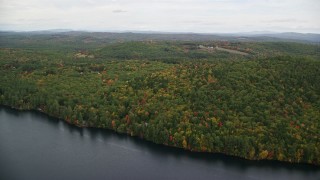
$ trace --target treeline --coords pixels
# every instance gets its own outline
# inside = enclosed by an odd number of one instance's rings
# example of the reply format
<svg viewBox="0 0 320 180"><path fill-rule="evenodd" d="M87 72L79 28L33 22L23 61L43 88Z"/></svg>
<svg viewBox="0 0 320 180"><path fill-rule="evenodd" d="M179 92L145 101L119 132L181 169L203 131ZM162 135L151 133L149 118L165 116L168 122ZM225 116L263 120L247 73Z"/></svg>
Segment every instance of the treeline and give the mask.
<svg viewBox="0 0 320 180"><path fill-rule="evenodd" d="M272 57L242 60L238 56L228 55L224 58L180 58L175 64L154 60L147 60L156 53L166 53L174 57L179 58L183 51L174 45L153 45L131 42L111 47L119 49L111 49L97 50L94 59L84 58L76 58L71 55L60 55L53 52L48 54L40 52L29 53L23 50L1 50L0 69L0 104L7 105L21 109L35 109L65 120L78 126L106 128L136 136L161 144L188 149L193 151L212 152L220 152L249 159L268 159L293 162L320 164L320 138L319 134L320 110L320 78L319 74L320 63L317 59L285 56ZM143 51L142 55L133 58L132 53Z"/></svg>

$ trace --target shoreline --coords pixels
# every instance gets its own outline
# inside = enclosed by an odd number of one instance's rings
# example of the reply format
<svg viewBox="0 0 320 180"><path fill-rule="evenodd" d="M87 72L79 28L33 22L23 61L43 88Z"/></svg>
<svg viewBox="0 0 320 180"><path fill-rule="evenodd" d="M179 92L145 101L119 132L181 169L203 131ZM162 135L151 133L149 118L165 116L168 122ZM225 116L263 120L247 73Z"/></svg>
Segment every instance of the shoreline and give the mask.
<svg viewBox="0 0 320 180"><path fill-rule="evenodd" d="M42 114L50 118L53 118L66 123L69 125L79 128L85 128L94 129L107 130L111 132L115 133L119 135L128 136L140 139L146 142L148 142L159 145L177 149L184 151L186 151L192 153L203 153L214 154L218 154L226 156L254 162L264 162L262 161L269 162L282 163L294 165L305 165L309 166L318 167L320 166L319 164L310 163L302 162L297 162L283 161L272 159L250 159L239 156L233 155L223 152L202 151L192 150L194 149L183 148L166 144L160 143L155 143L154 141L148 140L139 136L131 135L128 133L122 133L117 131L113 129L97 127L93 126L88 126L72 123L62 118L59 118L51 115L43 111L35 109L24 109L18 108L8 105L0 104L0 108L5 108L22 112L33 112Z"/></svg>

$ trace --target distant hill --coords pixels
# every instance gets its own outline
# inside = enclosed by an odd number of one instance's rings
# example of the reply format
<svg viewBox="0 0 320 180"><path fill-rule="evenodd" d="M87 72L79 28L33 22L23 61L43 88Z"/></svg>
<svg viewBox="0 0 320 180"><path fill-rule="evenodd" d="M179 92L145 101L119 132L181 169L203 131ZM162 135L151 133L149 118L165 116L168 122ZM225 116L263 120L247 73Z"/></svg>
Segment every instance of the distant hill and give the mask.
<svg viewBox="0 0 320 180"><path fill-rule="evenodd" d="M265 37L276 38L280 39L291 40L306 41L319 43L320 41L320 34L307 33L307 34L291 32L286 32L282 33L267 33L246 35L249 37Z"/></svg>
<svg viewBox="0 0 320 180"><path fill-rule="evenodd" d="M130 41L158 40L179 41L222 41L257 42L271 42L278 41L295 42L316 43L320 43L320 34L314 34L308 33L308 34L289 32L280 33L266 32L254 32L236 33L224 34L212 33L208 34L194 33L181 33L159 32L151 32L147 31L143 32L136 31L132 32L99 32L77 31L59 29L57 30L52 30L36 31L24 32L4 31L0 31L0 35L1 39L0 42L8 36L14 37L12 36L18 35L21 37L25 36L37 38L37 36L46 35L50 34L55 36L57 35L62 36L66 35L70 37L81 38L89 38L99 40L105 39L109 42Z"/></svg>

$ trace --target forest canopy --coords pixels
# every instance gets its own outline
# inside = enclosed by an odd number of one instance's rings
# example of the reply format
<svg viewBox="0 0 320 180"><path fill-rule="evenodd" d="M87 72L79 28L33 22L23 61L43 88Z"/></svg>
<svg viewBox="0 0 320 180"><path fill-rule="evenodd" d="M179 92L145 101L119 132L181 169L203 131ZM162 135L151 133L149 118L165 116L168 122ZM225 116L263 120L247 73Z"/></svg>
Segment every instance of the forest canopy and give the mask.
<svg viewBox="0 0 320 180"><path fill-rule="evenodd" d="M265 159L303 163L320 164L320 57L320 45L289 42L248 42L226 41L132 41L105 43L101 40L92 40L87 47L84 42L89 40L81 37L66 44L53 41L46 42L47 35L36 42L2 41L0 51L0 104L24 110L38 110L78 126L111 129L117 132L137 136L156 143L202 152L217 152L249 159ZM247 53L244 55L220 50L215 47Z"/></svg>

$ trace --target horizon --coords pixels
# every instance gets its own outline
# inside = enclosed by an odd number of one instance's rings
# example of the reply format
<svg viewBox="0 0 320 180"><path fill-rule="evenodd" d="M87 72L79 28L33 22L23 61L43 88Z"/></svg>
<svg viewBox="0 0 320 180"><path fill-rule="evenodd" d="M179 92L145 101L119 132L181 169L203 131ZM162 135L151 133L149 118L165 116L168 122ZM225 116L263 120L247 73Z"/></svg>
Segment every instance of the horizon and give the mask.
<svg viewBox="0 0 320 180"><path fill-rule="evenodd" d="M224 32L226 33L220 32L210 32L206 33L198 32L182 32L176 31L178 32L164 31L143 30L142 31L136 30L113 30L115 31L101 30L97 31L91 30L87 30L67 29L49 29L29 30L4 30L0 29L0 32L4 32L25 33L39 33L43 32L54 33L63 33L74 32L95 33L123 33L144 34L178 34L176 35L185 34L208 35L249 35L247 36L254 35L263 35L284 34L291 34L289 33L296 34L301 34L306 35L311 34L320 35L320 31L319 33L307 32L296 32L290 31L292 32L286 31L279 32L275 31L254 31L234 32Z"/></svg>
<svg viewBox="0 0 320 180"><path fill-rule="evenodd" d="M249 0L201 0L197 1L191 0L138 0L133 2L126 0L51 0L0 0L0 31L43 31L55 29L69 29L73 31L106 32L135 32L133 31L175 33L222 34L261 32L283 33L284 32L309 33L320 34L320 23L316 17L320 17L320 1L314 0L284 0L280 2L273 0L263 0L259 1Z"/></svg>

